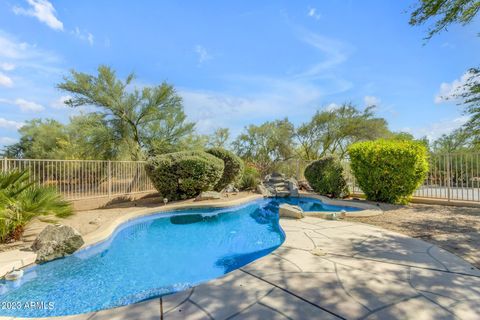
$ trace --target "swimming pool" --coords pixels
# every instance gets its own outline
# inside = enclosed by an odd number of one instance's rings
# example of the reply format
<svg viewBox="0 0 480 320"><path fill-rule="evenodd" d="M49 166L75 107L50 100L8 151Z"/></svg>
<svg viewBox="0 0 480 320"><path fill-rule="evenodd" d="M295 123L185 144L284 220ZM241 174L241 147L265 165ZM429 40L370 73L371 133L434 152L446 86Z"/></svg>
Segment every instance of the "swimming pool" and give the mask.
<svg viewBox="0 0 480 320"><path fill-rule="evenodd" d="M186 209L165 213L156 214L134 220L120 226L108 240L79 251L73 255L44 264L26 268L23 279L12 282L3 280L0 284L0 315L32 317L70 315L106 309L133 303L186 289L239 268L273 251L283 243L285 236L279 225L278 212L278 205L284 202L293 203L297 201L300 206L308 206L308 202L316 202L311 206L316 208L322 203L314 199L266 199L251 202L241 206L217 209Z"/></svg>

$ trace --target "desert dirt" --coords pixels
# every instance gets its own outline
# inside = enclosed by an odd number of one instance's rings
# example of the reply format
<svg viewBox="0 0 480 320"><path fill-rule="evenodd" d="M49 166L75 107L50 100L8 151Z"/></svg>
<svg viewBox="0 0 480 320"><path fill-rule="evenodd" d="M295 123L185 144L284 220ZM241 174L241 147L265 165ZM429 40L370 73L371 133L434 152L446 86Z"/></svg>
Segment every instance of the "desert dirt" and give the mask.
<svg viewBox="0 0 480 320"><path fill-rule="evenodd" d="M379 204L384 213L380 215L371 217L346 218L346 220L374 225L386 229L394 231L427 241L463 258L480 269L480 208L452 206L417 204L401 205Z"/></svg>

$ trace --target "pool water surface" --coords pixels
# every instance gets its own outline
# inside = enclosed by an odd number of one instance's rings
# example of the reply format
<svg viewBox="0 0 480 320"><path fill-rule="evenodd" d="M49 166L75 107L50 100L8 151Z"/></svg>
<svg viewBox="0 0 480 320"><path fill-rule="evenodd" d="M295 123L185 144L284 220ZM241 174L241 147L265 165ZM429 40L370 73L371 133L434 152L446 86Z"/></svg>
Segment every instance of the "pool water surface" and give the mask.
<svg viewBox="0 0 480 320"><path fill-rule="evenodd" d="M293 199L269 199L257 200L240 206L224 208L187 209L150 215L126 223L119 227L109 239L64 258L27 268L21 281L0 281L0 302L8 307L0 307L0 315L29 317L58 316L91 312L129 304L187 289L200 283L216 278L241 267L273 251L283 243L285 235L279 225L278 206L282 203L297 204L307 211L340 211L343 207L328 206L315 199Z"/></svg>

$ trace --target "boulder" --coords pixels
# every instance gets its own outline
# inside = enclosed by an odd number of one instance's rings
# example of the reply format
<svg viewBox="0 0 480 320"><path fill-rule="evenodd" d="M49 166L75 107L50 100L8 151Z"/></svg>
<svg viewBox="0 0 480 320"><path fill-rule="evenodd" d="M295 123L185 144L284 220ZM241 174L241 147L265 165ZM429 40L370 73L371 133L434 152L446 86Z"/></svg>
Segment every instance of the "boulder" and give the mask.
<svg viewBox="0 0 480 320"><path fill-rule="evenodd" d="M42 263L59 258L60 258L73 253L81 247L85 243L80 233L72 227L63 225L47 225L40 233L35 240L31 248L37 253L36 263Z"/></svg>
<svg viewBox="0 0 480 320"><path fill-rule="evenodd" d="M298 219L302 219L304 216L303 210L300 207L292 205L286 204L281 204L279 208L279 213L280 217L288 217Z"/></svg>
<svg viewBox="0 0 480 320"><path fill-rule="evenodd" d="M299 180L297 184L299 189L302 190L310 192L314 191L313 190L309 184L306 180Z"/></svg>
<svg viewBox="0 0 480 320"><path fill-rule="evenodd" d="M262 184L259 184L256 189L257 193L261 194L265 197L273 197L273 195L271 191Z"/></svg>
<svg viewBox="0 0 480 320"><path fill-rule="evenodd" d="M290 196L294 197L298 197L299 195L299 190L297 181L295 178L291 178L286 181L288 184L288 189L290 193Z"/></svg>
<svg viewBox="0 0 480 320"><path fill-rule="evenodd" d="M233 184L229 184L223 191L223 192L228 193L238 193L239 191Z"/></svg>
<svg viewBox="0 0 480 320"><path fill-rule="evenodd" d="M200 193L195 199L195 201L214 200L222 199L223 198L221 193L214 191L207 191Z"/></svg>

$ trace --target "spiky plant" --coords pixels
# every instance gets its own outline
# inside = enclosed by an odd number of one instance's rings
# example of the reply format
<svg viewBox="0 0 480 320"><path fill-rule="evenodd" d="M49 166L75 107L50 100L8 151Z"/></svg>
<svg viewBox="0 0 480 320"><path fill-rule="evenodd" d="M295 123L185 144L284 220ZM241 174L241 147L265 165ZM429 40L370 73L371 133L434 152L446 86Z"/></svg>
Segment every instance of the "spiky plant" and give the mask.
<svg viewBox="0 0 480 320"><path fill-rule="evenodd" d="M72 214L72 208L70 203L62 199L53 187L39 186L32 182L27 171L12 171L7 173L0 173L0 241L4 242L9 239L13 238L18 239L26 223L36 216L53 214L59 217L65 217Z"/></svg>

